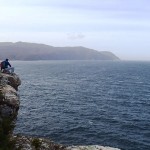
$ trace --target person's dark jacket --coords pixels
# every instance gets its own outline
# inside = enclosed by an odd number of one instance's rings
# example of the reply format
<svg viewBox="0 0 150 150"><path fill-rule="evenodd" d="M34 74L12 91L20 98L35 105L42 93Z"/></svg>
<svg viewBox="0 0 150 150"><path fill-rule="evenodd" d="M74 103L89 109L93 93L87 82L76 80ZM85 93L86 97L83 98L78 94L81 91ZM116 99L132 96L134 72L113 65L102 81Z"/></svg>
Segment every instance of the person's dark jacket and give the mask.
<svg viewBox="0 0 150 150"><path fill-rule="evenodd" d="M1 63L1 70L2 70L9 67L8 66L12 67L11 66L10 63L6 60L2 62Z"/></svg>
<svg viewBox="0 0 150 150"><path fill-rule="evenodd" d="M8 68L9 65L11 67L10 63L7 61L5 61L5 68Z"/></svg>

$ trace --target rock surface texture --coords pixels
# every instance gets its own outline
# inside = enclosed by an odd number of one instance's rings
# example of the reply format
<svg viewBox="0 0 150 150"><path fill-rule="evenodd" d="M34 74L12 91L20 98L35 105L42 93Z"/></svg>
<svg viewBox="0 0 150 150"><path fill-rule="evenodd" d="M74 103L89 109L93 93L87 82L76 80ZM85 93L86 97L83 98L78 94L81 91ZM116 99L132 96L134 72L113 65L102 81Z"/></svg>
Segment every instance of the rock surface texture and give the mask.
<svg viewBox="0 0 150 150"><path fill-rule="evenodd" d="M21 81L17 75L15 74L8 74L0 73L0 150L118 150L120 149L107 147L92 145L94 146L67 146L69 147L60 144L56 144L52 141L47 139L31 137L29 137L21 135L13 135L13 131L19 108L20 103L19 98L19 96L17 92L19 84L20 85L21 85Z"/></svg>
<svg viewBox="0 0 150 150"><path fill-rule="evenodd" d="M21 82L18 76L15 74L12 75L4 74L1 73L0 76L0 120L2 120L6 118L7 117L11 119L17 116L18 111L20 102L19 100L19 96L16 91L18 87L21 83Z"/></svg>
<svg viewBox="0 0 150 150"><path fill-rule="evenodd" d="M117 148L107 147L96 145L90 145L88 146L73 146L65 148L68 150L121 150Z"/></svg>

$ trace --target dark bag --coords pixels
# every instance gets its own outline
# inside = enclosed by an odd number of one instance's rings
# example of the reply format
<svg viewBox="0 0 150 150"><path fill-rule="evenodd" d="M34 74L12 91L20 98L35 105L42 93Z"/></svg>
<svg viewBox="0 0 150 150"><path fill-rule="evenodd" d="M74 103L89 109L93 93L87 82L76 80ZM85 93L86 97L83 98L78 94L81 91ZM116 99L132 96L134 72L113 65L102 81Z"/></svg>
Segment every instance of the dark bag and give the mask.
<svg viewBox="0 0 150 150"><path fill-rule="evenodd" d="M4 69L5 69L5 61L2 61L1 64L1 70Z"/></svg>

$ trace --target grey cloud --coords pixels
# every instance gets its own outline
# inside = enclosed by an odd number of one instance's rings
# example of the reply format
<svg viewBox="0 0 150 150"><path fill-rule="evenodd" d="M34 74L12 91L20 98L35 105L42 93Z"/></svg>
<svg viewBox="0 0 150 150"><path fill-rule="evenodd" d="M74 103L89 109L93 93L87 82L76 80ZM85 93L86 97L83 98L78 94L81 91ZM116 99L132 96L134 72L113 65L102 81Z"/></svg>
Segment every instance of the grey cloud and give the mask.
<svg viewBox="0 0 150 150"><path fill-rule="evenodd" d="M67 34L68 38L69 39L74 40L81 39L85 38L85 35L81 33L69 33Z"/></svg>

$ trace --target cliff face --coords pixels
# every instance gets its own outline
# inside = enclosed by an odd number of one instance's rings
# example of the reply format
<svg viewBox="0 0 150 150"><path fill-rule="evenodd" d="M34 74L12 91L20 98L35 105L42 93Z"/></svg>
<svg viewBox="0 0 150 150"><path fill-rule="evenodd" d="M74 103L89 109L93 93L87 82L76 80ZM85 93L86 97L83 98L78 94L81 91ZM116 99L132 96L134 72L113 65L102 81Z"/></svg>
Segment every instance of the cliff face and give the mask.
<svg viewBox="0 0 150 150"><path fill-rule="evenodd" d="M17 115L17 114L19 107L20 102L19 99L19 95L17 93L18 86L22 83L21 82L18 76L15 74L12 75L6 74L1 73L0 76L0 118L1 122L4 118L7 118L5 117L12 119L16 117Z"/></svg>
<svg viewBox="0 0 150 150"><path fill-rule="evenodd" d="M19 100L19 96L17 93L17 89L21 82L19 78L16 74L11 75L2 73L0 73L0 149L4 150L6 149L10 149L10 150L14 148L14 141L10 138L12 134L15 124L15 123L17 116L19 108L20 101Z"/></svg>
<svg viewBox="0 0 150 150"><path fill-rule="evenodd" d="M18 112L20 103L19 98L19 96L17 92L19 84L21 86L21 82L19 78L16 74L11 75L7 74L0 73L0 150L120 150L116 148L105 147L101 146L72 146L68 147L63 145L57 144L50 140L41 138L30 137L19 135L13 135L13 130L15 126L15 122L17 117Z"/></svg>

